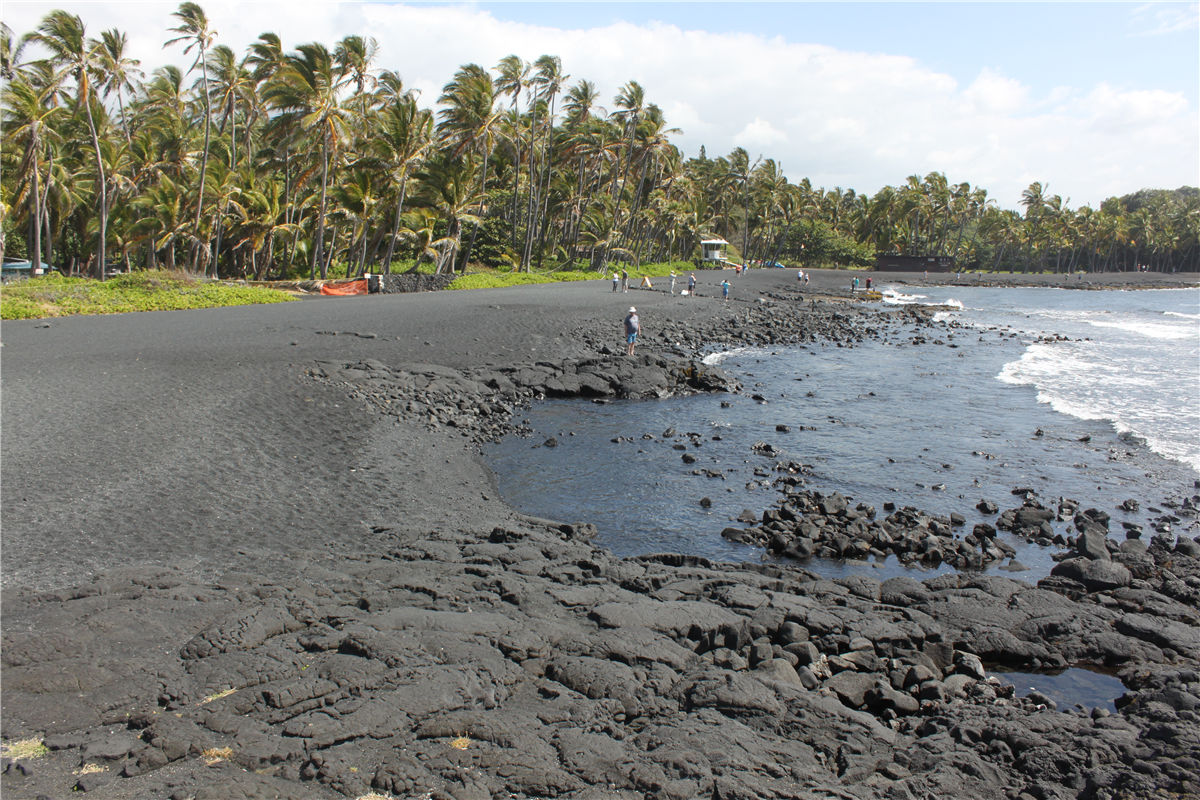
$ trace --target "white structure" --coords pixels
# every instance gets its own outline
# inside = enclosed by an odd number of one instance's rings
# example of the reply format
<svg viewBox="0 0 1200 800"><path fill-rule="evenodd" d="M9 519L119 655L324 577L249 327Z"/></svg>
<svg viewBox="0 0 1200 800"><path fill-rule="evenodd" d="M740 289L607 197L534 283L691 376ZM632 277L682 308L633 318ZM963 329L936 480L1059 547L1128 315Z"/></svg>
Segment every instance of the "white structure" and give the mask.
<svg viewBox="0 0 1200 800"><path fill-rule="evenodd" d="M729 243L722 239L718 238L701 240L701 261L710 263L717 262L722 262L726 261L724 249Z"/></svg>

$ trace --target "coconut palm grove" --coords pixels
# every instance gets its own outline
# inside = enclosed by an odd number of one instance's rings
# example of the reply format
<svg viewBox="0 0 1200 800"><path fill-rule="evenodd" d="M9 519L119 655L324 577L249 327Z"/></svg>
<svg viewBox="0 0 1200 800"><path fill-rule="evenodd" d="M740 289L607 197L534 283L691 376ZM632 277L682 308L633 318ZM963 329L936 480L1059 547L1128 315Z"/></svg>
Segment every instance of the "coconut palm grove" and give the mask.
<svg viewBox="0 0 1200 800"><path fill-rule="evenodd" d="M190 68L144 65L127 54L127 36L114 28L92 36L79 16L52 10L32 32L0 31L4 132L0 251L6 257L43 261L65 273L102 276L107 272L169 268L220 278L297 279L416 269L446 273L489 268L504 271L600 270L615 262L638 264L694 260L703 238L724 238L738 260L805 266L867 266L879 254L952 255L960 269L1033 271L1200 270L1200 192L1195 188L1149 189L1074 209L1035 181L1024 191L1019 210L999 208L984 189L934 171L869 194L789 180L774 160L736 149L725 156L685 155L670 140L677 132L636 80L629 80L612 99L600 97L592 81L567 74L558 56L506 57L496 64L460 66L431 106L379 63L377 42L361 35L287 48L277 35L265 32L242 54L223 45L201 6L184 1L164 34L164 50L186 53Z"/></svg>

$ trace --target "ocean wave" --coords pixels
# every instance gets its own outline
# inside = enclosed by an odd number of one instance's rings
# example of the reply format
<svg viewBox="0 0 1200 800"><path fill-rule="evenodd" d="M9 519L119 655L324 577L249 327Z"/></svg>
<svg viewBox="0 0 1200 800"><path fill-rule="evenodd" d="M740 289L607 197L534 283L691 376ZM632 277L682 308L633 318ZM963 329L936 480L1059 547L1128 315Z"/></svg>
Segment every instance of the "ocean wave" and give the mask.
<svg viewBox="0 0 1200 800"><path fill-rule="evenodd" d="M917 304L923 300L928 299L928 295L910 294L904 294L894 287L886 287L881 290L882 300L885 304L900 305Z"/></svg>
<svg viewBox="0 0 1200 800"><path fill-rule="evenodd" d="M1195 326L1131 319L1123 320L1108 320L1086 319L1087 324L1097 327L1113 329L1136 334L1157 340L1179 340L1197 336Z"/></svg>
<svg viewBox="0 0 1200 800"><path fill-rule="evenodd" d="M708 366L714 366L732 357L758 353L764 353L768 352L760 348L742 347L738 347L730 350L711 353L705 356L701 359L702 363Z"/></svg>
<svg viewBox="0 0 1200 800"><path fill-rule="evenodd" d="M1164 316L1170 316L1193 320L1200 320L1200 314L1185 313L1170 311L1163 312Z"/></svg>
<svg viewBox="0 0 1200 800"><path fill-rule="evenodd" d="M1200 439L1194 425L1179 418L1179 410L1190 404L1186 388L1178 387L1179 391L1168 391L1159 374L1142 372L1123 360L1111 361L1112 349L1095 343L1080 342L1071 344L1030 344L1020 358L1003 365L995 379L1002 383L1035 388L1037 402L1047 405L1056 412L1080 419L1108 422L1118 434L1137 437L1153 452L1186 465L1200 472L1200 452L1194 443Z"/></svg>

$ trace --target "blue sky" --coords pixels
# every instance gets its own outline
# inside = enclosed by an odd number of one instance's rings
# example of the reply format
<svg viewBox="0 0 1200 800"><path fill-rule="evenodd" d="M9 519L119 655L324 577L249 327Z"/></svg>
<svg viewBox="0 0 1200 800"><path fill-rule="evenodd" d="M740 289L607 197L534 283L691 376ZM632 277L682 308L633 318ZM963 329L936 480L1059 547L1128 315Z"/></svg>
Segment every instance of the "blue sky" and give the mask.
<svg viewBox="0 0 1200 800"><path fill-rule="evenodd" d="M240 52L263 31L277 32L288 49L315 39L330 46L349 33L373 36L381 43L377 66L397 70L430 106L458 67L471 61L491 68L508 53L532 61L543 54L559 55L571 82L586 78L597 84L606 107L624 83L636 79L680 134L672 138L687 156L728 154L735 146L780 163L788 179L867 193L934 171L987 190L1002 207L1018 208L1021 191L1036 179L1075 208L1140 189L1200 185L1200 3L630 3L500 2L449 3L345 2L338 0L199 0L221 42ZM35 27L41 16L56 6L80 14L92 36L112 26L124 30L147 71L169 60L186 68L191 62L177 47L163 48L178 0L5 0L5 19L18 35Z"/></svg>

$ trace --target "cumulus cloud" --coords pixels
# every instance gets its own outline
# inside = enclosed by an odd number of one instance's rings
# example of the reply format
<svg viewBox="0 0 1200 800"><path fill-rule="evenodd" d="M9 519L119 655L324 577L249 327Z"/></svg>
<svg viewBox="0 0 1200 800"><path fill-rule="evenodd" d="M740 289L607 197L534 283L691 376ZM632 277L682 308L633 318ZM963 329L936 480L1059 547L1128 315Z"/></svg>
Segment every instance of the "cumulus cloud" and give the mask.
<svg viewBox="0 0 1200 800"><path fill-rule="evenodd" d="M934 170L987 189L1005 207L1015 207L1030 180L1043 181L1078 205L1147 187L1171 187L1195 182L1200 170L1198 113L1183 95L1166 91L1136 91L1103 83L1036 90L996 67L985 68L968 86L912 57L895 53L861 52L750 34L691 30L672 24L619 22L591 28L559 28L500 20L485 7L258 0L206 0L202 4L221 42L240 52L263 31L277 32L288 49L315 40L331 45L349 33L374 36L382 47L377 65L395 70L432 105L458 67L470 61L490 68L510 52L530 61L543 54L559 55L571 81L591 79L601 92L601 105L613 109L613 97L627 81L636 80L645 88L647 100L662 106L668 126L683 129L673 140L691 157L704 145L710 158L729 153L736 145L782 164L791 181L808 177L815 186L853 188L866 194ZM129 32L131 45L148 68L169 60L188 66L179 47L163 48L177 2L94 3L65 0L54 5L80 14L93 35L110 26ZM5 15L17 35L33 28L50 5L8 0Z"/></svg>
<svg viewBox="0 0 1200 800"><path fill-rule="evenodd" d="M752 121L747 124L741 131L734 135L733 140L736 145L748 148L768 147L787 141L787 134L774 127L770 122L759 117L755 117Z"/></svg>

